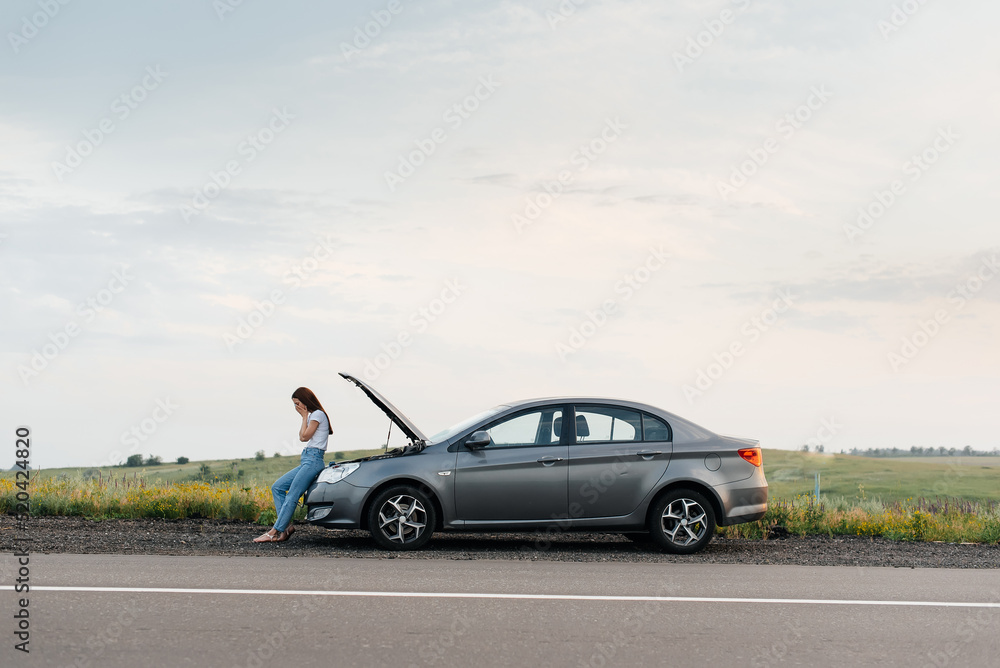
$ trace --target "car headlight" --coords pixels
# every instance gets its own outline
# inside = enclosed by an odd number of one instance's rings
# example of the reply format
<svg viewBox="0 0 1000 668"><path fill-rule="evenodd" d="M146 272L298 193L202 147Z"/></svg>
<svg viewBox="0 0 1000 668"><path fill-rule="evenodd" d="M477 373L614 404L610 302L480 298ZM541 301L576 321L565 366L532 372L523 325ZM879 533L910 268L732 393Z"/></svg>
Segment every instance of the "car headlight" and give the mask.
<svg viewBox="0 0 1000 668"><path fill-rule="evenodd" d="M326 468L322 470L317 478L317 482L324 483L336 483L349 475L355 471L360 467L360 463L345 463Z"/></svg>

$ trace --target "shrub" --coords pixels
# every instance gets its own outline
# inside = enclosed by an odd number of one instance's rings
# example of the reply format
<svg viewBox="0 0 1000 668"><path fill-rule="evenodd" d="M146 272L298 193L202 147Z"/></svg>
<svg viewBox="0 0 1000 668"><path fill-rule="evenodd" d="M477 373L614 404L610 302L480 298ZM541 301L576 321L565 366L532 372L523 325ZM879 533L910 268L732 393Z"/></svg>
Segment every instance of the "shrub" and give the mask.
<svg viewBox="0 0 1000 668"><path fill-rule="evenodd" d="M131 467L137 467L142 466L143 459L141 454L133 454L128 457L125 465Z"/></svg>
<svg viewBox="0 0 1000 668"><path fill-rule="evenodd" d="M950 499L909 499L903 502L885 503L873 498L859 499L821 497L817 499L810 494L790 499L777 499L770 502L765 517L757 522L720 528L720 534L732 538L750 538L782 531L797 535L831 535L881 536L892 540L997 543L1000 538L1000 507L994 502L979 502Z"/></svg>
<svg viewBox="0 0 1000 668"><path fill-rule="evenodd" d="M255 454L255 460L258 461L264 461L266 456L264 450L258 450Z"/></svg>
<svg viewBox="0 0 1000 668"><path fill-rule="evenodd" d="M189 458L181 456L177 458L176 463L181 465L189 463Z"/></svg>
<svg viewBox="0 0 1000 668"><path fill-rule="evenodd" d="M145 466L156 466L162 464L162 459L160 456L156 456L150 455L145 461Z"/></svg>

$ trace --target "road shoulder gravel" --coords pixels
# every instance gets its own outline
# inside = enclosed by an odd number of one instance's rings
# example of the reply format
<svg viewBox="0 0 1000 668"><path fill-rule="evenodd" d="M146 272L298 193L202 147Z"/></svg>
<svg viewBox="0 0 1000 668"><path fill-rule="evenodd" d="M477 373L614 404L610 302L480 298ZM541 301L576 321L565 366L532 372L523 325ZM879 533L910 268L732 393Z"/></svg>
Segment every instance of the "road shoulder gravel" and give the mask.
<svg viewBox="0 0 1000 668"><path fill-rule="evenodd" d="M366 531L333 531L298 523L296 533L287 543L253 544L252 539L264 530L261 526L241 521L188 519L145 519L91 520L79 517L32 517L18 536L32 539L27 543L17 543L36 553L331 557L390 559L522 560L769 564L925 568L1000 568L1000 545L900 542L879 538L844 536L791 536L768 540L727 539L716 536L702 553L686 556L663 554L647 543L637 542L619 534L579 533L472 533L438 532L424 551L396 553L377 549ZM13 516L0 517L0 550L9 553L14 550L15 524Z"/></svg>

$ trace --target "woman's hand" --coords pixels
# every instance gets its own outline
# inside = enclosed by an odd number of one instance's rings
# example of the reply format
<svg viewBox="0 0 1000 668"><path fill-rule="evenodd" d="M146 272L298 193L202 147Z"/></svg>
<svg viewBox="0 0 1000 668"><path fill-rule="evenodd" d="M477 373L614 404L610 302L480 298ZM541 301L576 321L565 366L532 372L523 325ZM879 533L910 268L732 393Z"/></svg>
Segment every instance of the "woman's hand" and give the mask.
<svg viewBox="0 0 1000 668"><path fill-rule="evenodd" d="M309 412L305 405L295 399L294 404L295 408L302 418L302 423L299 432L299 438L301 442L308 442L312 437L318 427L319 423L315 420L309 421L308 418Z"/></svg>

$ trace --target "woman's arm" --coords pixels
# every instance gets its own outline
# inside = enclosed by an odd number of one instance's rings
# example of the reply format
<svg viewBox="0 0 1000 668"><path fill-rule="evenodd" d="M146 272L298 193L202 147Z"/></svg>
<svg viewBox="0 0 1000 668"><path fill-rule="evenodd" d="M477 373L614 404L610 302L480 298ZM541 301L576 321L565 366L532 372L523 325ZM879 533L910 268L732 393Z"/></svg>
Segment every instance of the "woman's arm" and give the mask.
<svg viewBox="0 0 1000 668"><path fill-rule="evenodd" d="M319 422L315 420L309 421L307 422L308 417L304 417L302 425L299 432L299 437L301 442L308 442L312 437L319 426Z"/></svg>
<svg viewBox="0 0 1000 668"><path fill-rule="evenodd" d="M319 425L319 422L315 420L309 421L308 417L310 412L304 407L296 407L297 412L302 416L302 423L300 427L299 434L300 442L307 442L311 439Z"/></svg>

